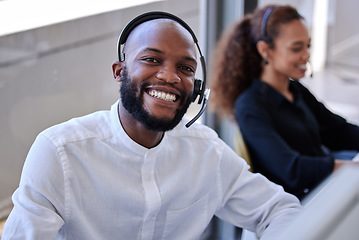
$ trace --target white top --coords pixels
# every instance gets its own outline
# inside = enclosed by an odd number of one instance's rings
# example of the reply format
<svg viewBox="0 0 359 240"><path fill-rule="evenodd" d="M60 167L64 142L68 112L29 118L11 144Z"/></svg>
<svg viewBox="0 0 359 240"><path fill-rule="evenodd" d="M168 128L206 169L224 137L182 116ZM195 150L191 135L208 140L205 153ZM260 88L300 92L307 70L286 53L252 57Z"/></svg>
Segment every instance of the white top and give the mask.
<svg viewBox="0 0 359 240"><path fill-rule="evenodd" d="M182 121L174 130L166 132L160 144L154 148L148 149L134 142L124 131L118 118L118 102L112 106L111 111L101 111L54 126L39 134L29 152L24 166L19 187L13 195L14 208L5 224L2 240L13 239L84 239L89 240L108 239L152 239L156 240L163 239L198 239L214 215L235 225L255 231L260 236L270 223L263 236L271 237L272 231L280 230L280 225L286 222L301 207L298 199L284 192L281 187L270 182L261 175L249 173L247 163L221 140L214 131L204 125L194 124L188 129Z"/></svg>

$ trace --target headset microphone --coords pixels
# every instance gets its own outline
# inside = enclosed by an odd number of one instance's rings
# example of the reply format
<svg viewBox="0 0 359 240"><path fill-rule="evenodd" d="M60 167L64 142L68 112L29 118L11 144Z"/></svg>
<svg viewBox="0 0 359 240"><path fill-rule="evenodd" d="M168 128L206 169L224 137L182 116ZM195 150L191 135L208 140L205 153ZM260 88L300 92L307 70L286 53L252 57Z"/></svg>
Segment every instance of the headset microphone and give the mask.
<svg viewBox="0 0 359 240"><path fill-rule="evenodd" d="M207 105L207 104L209 97L210 93L210 89L208 88L207 88L204 93L204 96L202 105L200 110L192 120L191 120L185 125L187 128L191 126L204 112Z"/></svg>
<svg viewBox="0 0 359 240"><path fill-rule="evenodd" d="M118 42L118 55L119 61L125 61L125 54L123 51L124 45L128 37L134 28L143 23L150 20L159 19L169 19L173 20L183 26L191 35L198 50L200 56L200 60L202 68L202 76L203 80L197 79L194 80L194 87L192 97L192 103L198 98L198 104L202 104L200 111L195 115L193 119L189 121L186 125L187 128L193 124L204 112L209 98L210 89L206 88L206 67L204 57L199 46L198 41L193 31L188 24L178 17L166 12L154 11L150 12L144 13L136 17L129 22L122 31L119 37Z"/></svg>
<svg viewBox="0 0 359 240"><path fill-rule="evenodd" d="M206 68L204 56L202 54L199 47L198 42L196 42L197 47L199 52L200 52L200 58L203 77L202 75L203 81L199 80L200 79L195 79L194 86L194 91L192 97L192 101L193 103L196 99L198 95L199 97L198 104L202 104L201 108L197 114L185 125L187 128L191 126L204 112L206 108L210 93L210 89L209 88L205 89L206 79L207 78L206 73Z"/></svg>

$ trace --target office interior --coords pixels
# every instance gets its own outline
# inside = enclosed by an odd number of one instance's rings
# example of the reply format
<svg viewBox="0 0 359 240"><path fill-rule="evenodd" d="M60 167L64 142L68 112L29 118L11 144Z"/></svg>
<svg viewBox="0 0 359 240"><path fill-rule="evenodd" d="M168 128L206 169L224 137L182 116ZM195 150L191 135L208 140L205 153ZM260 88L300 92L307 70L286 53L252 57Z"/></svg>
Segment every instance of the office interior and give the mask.
<svg viewBox="0 0 359 240"><path fill-rule="evenodd" d="M139 0L133 1L121 0L89 1L84 5L82 0L69 1L19 0L0 0L0 98L0 165L0 219L6 219L12 207L11 196L19 183L21 171L27 152L38 133L52 125L99 110L106 109L119 98L119 87L112 77L111 65L117 58L117 38L125 24L135 16L143 12L155 10L167 11L179 16L190 25L198 37L200 46L209 66L212 52L221 33L231 23L257 7L271 3L280 4L289 4L297 8L306 20L312 37L311 59L313 76L308 75L301 81L329 108L354 124L359 124L359 30L356 26L359 2L348 0L188 0ZM233 147L233 139L236 125L232 122L215 115L208 109L199 121L215 129L223 140ZM240 239L240 230L224 222L216 220L203 235L203 239ZM199 106L193 104L186 116L190 118L197 113ZM359 211L355 209L353 219L359 220ZM358 190L355 198L359 198Z"/></svg>

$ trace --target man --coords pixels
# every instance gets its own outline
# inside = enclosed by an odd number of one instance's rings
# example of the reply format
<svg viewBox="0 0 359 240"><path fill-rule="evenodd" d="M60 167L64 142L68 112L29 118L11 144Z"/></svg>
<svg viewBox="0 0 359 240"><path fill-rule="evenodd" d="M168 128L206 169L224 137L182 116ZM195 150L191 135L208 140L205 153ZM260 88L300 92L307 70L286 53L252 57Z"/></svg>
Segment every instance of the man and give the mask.
<svg viewBox="0 0 359 240"><path fill-rule="evenodd" d="M196 123L187 129L183 117L192 99L194 77L197 65L195 44L191 35L182 25L172 19L155 19L142 22L130 32L124 48L124 60L113 64L113 74L116 80L121 83L121 99L108 111L101 111L54 126L39 134L30 150L23 169L20 185L13 196L14 208L5 225L3 239L149 239L199 239L214 215L238 226L250 229L263 238L274 236L282 224L300 209L300 203L295 197L284 192L281 187L272 183L261 175L250 173L244 160L240 158L208 127Z"/></svg>

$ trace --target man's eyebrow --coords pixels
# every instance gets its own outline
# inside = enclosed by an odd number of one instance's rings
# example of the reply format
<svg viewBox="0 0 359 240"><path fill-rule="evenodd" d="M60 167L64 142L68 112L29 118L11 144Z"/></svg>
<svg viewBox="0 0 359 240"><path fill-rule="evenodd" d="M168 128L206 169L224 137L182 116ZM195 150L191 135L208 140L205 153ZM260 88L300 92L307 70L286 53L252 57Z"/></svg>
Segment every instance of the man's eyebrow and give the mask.
<svg viewBox="0 0 359 240"><path fill-rule="evenodd" d="M152 48L148 47L149 48L146 48L140 52L145 52L150 51L155 52L160 54L164 54L164 52L156 48ZM195 58L187 56L186 55L183 59L187 61L190 61L196 64L197 64L197 60Z"/></svg>
<svg viewBox="0 0 359 240"><path fill-rule="evenodd" d="M145 48L142 52L152 51L157 53L164 54L164 52L156 48Z"/></svg>
<svg viewBox="0 0 359 240"><path fill-rule="evenodd" d="M189 57L184 57L185 60L190 61L196 64L197 64L197 60L195 58Z"/></svg>

